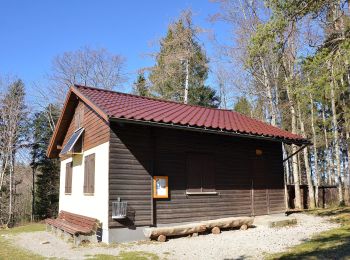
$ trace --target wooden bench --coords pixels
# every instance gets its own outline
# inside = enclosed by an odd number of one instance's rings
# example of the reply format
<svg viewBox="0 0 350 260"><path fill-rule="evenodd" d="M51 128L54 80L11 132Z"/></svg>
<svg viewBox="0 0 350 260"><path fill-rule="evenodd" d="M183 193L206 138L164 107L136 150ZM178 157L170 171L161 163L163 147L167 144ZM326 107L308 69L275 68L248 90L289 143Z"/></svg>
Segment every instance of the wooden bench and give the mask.
<svg viewBox="0 0 350 260"><path fill-rule="evenodd" d="M100 222L96 219L76 214L65 211L61 211L56 219L46 219L45 222L47 225L47 230L52 229L50 230L54 232L58 235L64 235L65 238L73 238L75 244L79 245L83 240L86 240L95 242L97 241L96 236L96 232Z"/></svg>

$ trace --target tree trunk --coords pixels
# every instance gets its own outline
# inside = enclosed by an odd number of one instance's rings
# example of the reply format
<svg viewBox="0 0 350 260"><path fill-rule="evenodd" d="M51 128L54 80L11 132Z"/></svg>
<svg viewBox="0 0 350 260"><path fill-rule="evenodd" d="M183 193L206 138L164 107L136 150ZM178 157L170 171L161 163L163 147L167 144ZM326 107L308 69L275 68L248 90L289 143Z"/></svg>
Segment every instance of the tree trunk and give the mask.
<svg viewBox="0 0 350 260"><path fill-rule="evenodd" d="M264 86L266 90L268 106L269 113L271 118L271 122L270 120L271 125L276 126L276 114L275 107L273 101L273 95L272 91L271 82L269 78L269 76L266 69L264 60L261 58L260 57L261 64L262 70L263 68L264 80Z"/></svg>
<svg viewBox="0 0 350 260"><path fill-rule="evenodd" d="M36 169L35 171L35 166L33 166L32 169L32 208L31 221L34 222L35 218L35 175Z"/></svg>
<svg viewBox="0 0 350 260"><path fill-rule="evenodd" d="M306 146L303 150L303 155L305 167L305 170L307 179L308 187L309 207L310 209L314 209L315 207L315 196L313 183L311 173L311 169L309 163L308 149ZM300 104L298 101L298 116L300 125L300 129L303 137L306 138L306 134L303 119L302 121L302 117L300 109Z"/></svg>
<svg viewBox="0 0 350 260"><path fill-rule="evenodd" d="M12 221L13 209L13 171L14 167L13 162L13 154L11 151L9 161L9 203L8 216L7 227L9 226Z"/></svg>
<svg viewBox="0 0 350 260"><path fill-rule="evenodd" d="M285 202L285 207L287 211L289 208L289 199L288 188L287 186L290 173L289 170L289 162L287 159L284 164L284 184ZM286 149L284 144L282 144L283 156L283 158L287 158L288 156Z"/></svg>
<svg viewBox="0 0 350 260"><path fill-rule="evenodd" d="M318 162L317 143L317 138L316 133L314 119L315 121L314 114L314 103L313 98L311 93L310 94L311 115L311 124L313 139L313 144L314 164L314 169L315 169L314 173L316 178L315 187L315 199L316 207L319 207L319 200L318 202L319 197L319 193L320 177L318 166Z"/></svg>
<svg viewBox="0 0 350 260"><path fill-rule="evenodd" d="M301 197L300 188L300 181L299 179L300 177L298 165L298 161L297 156L293 156L292 159L292 164L293 174L295 193L295 208L300 209L302 209ZM286 87L289 105L292 121L292 133L296 134L297 133L297 129L296 124L297 124L295 107L294 107L289 88L287 83ZM292 154L296 153L298 149L296 145L292 144Z"/></svg>
<svg viewBox="0 0 350 260"><path fill-rule="evenodd" d="M336 169L337 173L338 185L339 203L340 205L344 203L343 195L342 182L341 174L340 153L339 137L337 119L336 107L335 102L336 104L335 98L336 100L335 93L335 84L333 66L331 68L332 75L331 76L331 102L332 116L333 130L334 146L334 150L336 161Z"/></svg>
<svg viewBox="0 0 350 260"><path fill-rule="evenodd" d="M188 102L188 93L189 77L189 61L190 60L186 59L186 74L185 85L184 100L184 104L187 104Z"/></svg>
<svg viewBox="0 0 350 260"><path fill-rule="evenodd" d="M324 162L326 167L327 177L327 181L330 186L332 184L333 168L334 168L333 163L333 159L331 158L326 158L329 157L331 155L328 141L327 128L325 113L325 111L324 107L322 107L322 111L323 129L325 141L325 157Z"/></svg>

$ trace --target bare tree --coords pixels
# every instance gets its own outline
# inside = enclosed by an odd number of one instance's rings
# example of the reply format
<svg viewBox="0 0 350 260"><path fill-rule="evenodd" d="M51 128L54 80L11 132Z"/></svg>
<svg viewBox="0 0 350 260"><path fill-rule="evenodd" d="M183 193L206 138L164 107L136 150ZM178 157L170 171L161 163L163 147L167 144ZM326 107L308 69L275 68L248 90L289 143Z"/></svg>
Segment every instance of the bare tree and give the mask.
<svg viewBox="0 0 350 260"><path fill-rule="evenodd" d="M21 80L16 80L9 85L1 100L0 111L0 142L1 140L0 152L1 158L0 165L1 169L0 174L0 196L3 197L3 190L5 182L8 186L7 188L8 194L8 206L7 204L8 212L6 225L9 225L13 219L14 188L15 180L14 176L16 152L20 149L24 142L23 138L25 131L25 125L24 125L26 114L24 102L24 86ZM0 216L3 221L3 216Z"/></svg>
<svg viewBox="0 0 350 260"><path fill-rule="evenodd" d="M54 84L54 88L51 88L60 103L68 88L74 84L88 85L109 90L113 89L126 80L123 71L125 63L125 59L120 55L114 54L103 48L99 49L93 49L89 47L85 47L74 51L66 52L55 57L52 62L52 70L48 77L50 81Z"/></svg>

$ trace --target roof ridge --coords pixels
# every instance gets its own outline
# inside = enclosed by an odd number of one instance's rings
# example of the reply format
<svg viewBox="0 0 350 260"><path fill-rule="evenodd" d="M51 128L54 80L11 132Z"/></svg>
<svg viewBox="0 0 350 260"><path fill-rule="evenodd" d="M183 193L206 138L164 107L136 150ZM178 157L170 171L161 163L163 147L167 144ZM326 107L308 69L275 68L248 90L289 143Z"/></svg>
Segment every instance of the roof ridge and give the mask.
<svg viewBox="0 0 350 260"><path fill-rule="evenodd" d="M116 94L120 94L122 95L134 97L138 98L151 100L155 101L166 102L170 103L177 104L194 107L198 107L207 109L211 109L215 110L232 112L237 113L242 115L242 114L236 111L228 109L224 109L209 107L198 105L189 104L185 104L180 102L158 98L141 96L133 94L127 93L111 90L94 87L84 85L74 84L75 87L80 88L84 88L91 89L99 91L108 92Z"/></svg>

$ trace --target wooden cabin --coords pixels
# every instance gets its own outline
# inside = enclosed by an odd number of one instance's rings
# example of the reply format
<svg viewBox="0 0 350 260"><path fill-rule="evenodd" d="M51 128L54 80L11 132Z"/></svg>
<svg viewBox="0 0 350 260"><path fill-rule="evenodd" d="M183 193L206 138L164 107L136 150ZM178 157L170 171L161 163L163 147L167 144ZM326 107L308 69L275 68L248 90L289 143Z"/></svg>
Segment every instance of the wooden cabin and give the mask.
<svg viewBox="0 0 350 260"><path fill-rule="evenodd" d="M169 225L234 216L251 216L285 212L285 206L282 149L282 143L302 145L308 142L302 137L232 111L188 105L168 101L137 96L89 87L75 85L70 88L63 109L47 151L49 158L60 158L61 163L59 209L97 219L102 223L102 240L106 242L134 240L143 238L142 230L144 227Z"/></svg>

